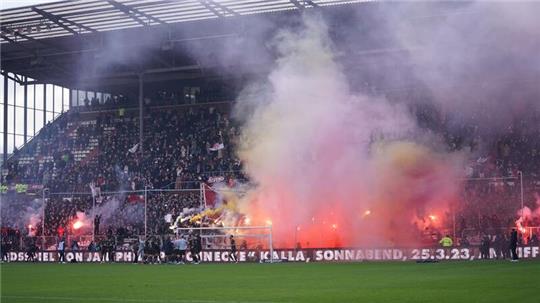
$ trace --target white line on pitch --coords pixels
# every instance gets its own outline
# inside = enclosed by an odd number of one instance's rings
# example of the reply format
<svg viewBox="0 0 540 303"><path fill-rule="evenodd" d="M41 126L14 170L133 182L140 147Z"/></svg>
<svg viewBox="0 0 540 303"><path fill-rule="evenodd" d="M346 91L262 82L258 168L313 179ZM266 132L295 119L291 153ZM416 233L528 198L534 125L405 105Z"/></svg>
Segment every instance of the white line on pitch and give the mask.
<svg viewBox="0 0 540 303"><path fill-rule="evenodd" d="M116 298L96 297L98 298L78 297L57 297L35 296L9 296L2 295L0 298L7 299L12 299L16 300L21 299L25 299L45 301L50 301L54 300L63 301L86 302L90 301L105 302L141 302L170 303L276 303L278 302L266 301L227 301L205 300L183 299L138 299Z"/></svg>

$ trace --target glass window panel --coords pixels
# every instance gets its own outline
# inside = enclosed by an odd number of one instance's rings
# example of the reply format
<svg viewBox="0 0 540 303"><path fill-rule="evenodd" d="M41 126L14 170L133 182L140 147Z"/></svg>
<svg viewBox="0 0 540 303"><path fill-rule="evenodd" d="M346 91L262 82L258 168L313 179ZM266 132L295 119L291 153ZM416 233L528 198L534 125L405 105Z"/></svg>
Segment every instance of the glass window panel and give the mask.
<svg viewBox="0 0 540 303"><path fill-rule="evenodd" d="M20 85L17 83L15 83L16 95L16 105L20 106L24 106L24 85Z"/></svg>
<svg viewBox="0 0 540 303"><path fill-rule="evenodd" d="M4 104L0 105L0 132L3 133L4 131ZM2 148L1 150L0 148L0 153L3 152ZM0 141L2 140L4 139L0 139Z"/></svg>
<svg viewBox="0 0 540 303"><path fill-rule="evenodd" d="M77 90L71 90L71 106L77 106L78 104L77 94Z"/></svg>
<svg viewBox="0 0 540 303"><path fill-rule="evenodd" d="M14 107L13 105L9 105L8 108L8 113L7 117L8 117L7 123L8 127L7 126L8 133L13 133L14 131L14 122L13 124L14 118Z"/></svg>
<svg viewBox="0 0 540 303"><path fill-rule="evenodd" d="M47 112L46 115L46 124L52 121L53 119L53 113L51 112Z"/></svg>
<svg viewBox="0 0 540 303"><path fill-rule="evenodd" d="M35 108L38 109L43 110L43 103L44 105L43 98L43 84L37 84L35 87Z"/></svg>
<svg viewBox="0 0 540 303"><path fill-rule="evenodd" d="M78 105L80 106L84 106L84 100L86 97L86 92L84 91L78 91Z"/></svg>
<svg viewBox="0 0 540 303"><path fill-rule="evenodd" d="M47 85L46 92L47 97L46 102L46 110L52 112L54 103L53 100L53 86L51 85Z"/></svg>
<svg viewBox="0 0 540 303"><path fill-rule="evenodd" d="M16 107L15 110L15 134L25 135L24 134L24 108L18 107Z"/></svg>
<svg viewBox="0 0 540 303"><path fill-rule="evenodd" d="M10 79L8 79L8 104L14 104L14 81ZM12 74L7 74L10 75Z"/></svg>
<svg viewBox="0 0 540 303"><path fill-rule="evenodd" d="M44 124L43 123L43 112L39 110L36 110L35 113L35 133L38 133L41 128L42 128Z"/></svg>
<svg viewBox="0 0 540 303"><path fill-rule="evenodd" d="M64 111L65 111L69 110L69 105L71 104L69 98L69 94L70 90L66 88L63 89L64 97Z"/></svg>
<svg viewBox="0 0 540 303"><path fill-rule="evenodd" d="M29 108L28 110L27 117L27 136L32 136L34 133L34 125L35 121L34 114L34 110Z"/></svg>
<svg viewBox="0 0 540 303"><path fill-rule="evenodd" d="M24 136L22 135L16 135L15 138L15 146L18 150L19 149L23 146L24 142Z"/></svg>
<svg viewBox="0 0 540 303"><path fill-rule="evenodd" d="M14 144L14 139L13 135L8 135L7 146L7 153L10 154L12 153Z"/></svg>
<svg viewBox="0 0 540 303"><path fill-rule="evenodd" d="M62 97L63 91L62 87L56 86L54 86L55 95L54 112L58 113L62 112Z"/></svg>
<svg viewBox="0 0 540 303"><path fill-rule="evenodd" d="M96 94L96 98L101 105L102 102L102 94L101 92L97 92Z"/></svg>
<svg viewBox="0 0 540 303"><path fill-rule="evenodd" d="M4 100L4 76L2 75L0 75L0 103L3 103L4 102L3 98Z"/></svg>
<svg viewBox="0 0 540 303"><path fill-rule="evenodd" d="M34 106L34 85L28 85L27 94L28 94L27 105L29 108L33 108Z"/></svg>

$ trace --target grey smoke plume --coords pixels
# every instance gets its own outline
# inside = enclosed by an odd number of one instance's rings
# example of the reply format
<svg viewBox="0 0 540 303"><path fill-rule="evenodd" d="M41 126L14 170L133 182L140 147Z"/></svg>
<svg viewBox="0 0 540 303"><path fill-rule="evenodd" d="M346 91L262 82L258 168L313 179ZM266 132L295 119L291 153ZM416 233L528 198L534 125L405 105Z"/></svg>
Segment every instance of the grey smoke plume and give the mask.
<svg viewBox="0 0 540 303"><path fill-rule="evenodd" d="M273 221L277 240L287 244L297 226L301 226L312 239L320 239L328 245L365 243L380 244L396 243L397 239L410 241L412 224L421 230L431 225L440 227L456 197L464 155L446 153L441 140L417 125L417 119L410 114L409 107L418 103L432 108L442 118L435 125L439 130L458 131L468 125L477 127L474 136L480 136L490 144L497 134L507 131L510 124L538 110L538 88L530 83L539 76L537 53L540 49L538 39L539 19L534 14L537 4L502 4L470 3L456 9L435 3L412 3L394 9L380 10L382 25L376 31L386 37L394 37L392 47L406 51L404 55L369 57L371 69L356 68L352 74L343 64L354 64L358 56L344 57L334 42L323 18L304 16L302 27L287 28L277 34L274 46L278 58L266 80L249 86L239 97L236 114L244 123L242 143L239 152L248 174L259 186L245 199L242 207L258 222ZM378 79L392 89L392 83L385 77L402 72L404 80L400 84L419 86L424 92L389 102L381 93L377 98L363 88L352 90L349 85L357 78ZM338 42L340 49L367 49L360 38ZM327 229L329 222L345 226L332 244L333 233ZM357 236L354 231L370 230L370 236ZM531 132L537 132L540 125L534 124ZM349 28L359 26L354 18ZM379 24L361 24L375 28Z"/></svg>
<svg viewBox="0 0 540 303"><path fill-rule="evenodd" d="M2 226L7 226L20 229L21 230L27 230L31 224L31 229L41 228L40 224L41 224L44 207L44 204L42 199L17 198L10 195L2 195L0 203L1 208Z"/></svg>
<svg viewBox="0 0 540 303"><path fill-rule="evenodd" d="M540 109L538 81L540 74L540 60L537 55L540 50L540 40L539 36L540 20L537 15L540 8L539 2L497 2L478 1L458 4L441 14L440 5L429 3L416 3L387 17L387 26L392 29L399 46L409 50L407 60L412 69L414 75L432 95L432 102L440 111L450 116L449 126L467 123L475 123L484 135L505 132L513 121Z"/></svg>
<svg viewBox="0 0 540 303"><path fill-rule="evenodd" d="M336 60L336 52L324 20L317 16L304 16L302 25L292 29L285 29L277 34L273 45L278 55L274 68L263 83L251 86L237 104L238 113L245 121L239 155L245 164L246 171L258 186L239 202L241 208L256 225L271 221L277 244L290 246L295 230L303 230L297 239L307 245L356 245L362 243L385 245L396 242L396 238L411 240L413 222L424 220L432 211L441 215L454 197L456 168L460 164L451 157L445 157L415 142L417 137L428 136L416 126L414 118L403 104L393 104L382 98L353 93L342 67ZM371 230L371 235L360 235L358 230ZM370 213L369 218L365 218L366 211Z"/></svg>

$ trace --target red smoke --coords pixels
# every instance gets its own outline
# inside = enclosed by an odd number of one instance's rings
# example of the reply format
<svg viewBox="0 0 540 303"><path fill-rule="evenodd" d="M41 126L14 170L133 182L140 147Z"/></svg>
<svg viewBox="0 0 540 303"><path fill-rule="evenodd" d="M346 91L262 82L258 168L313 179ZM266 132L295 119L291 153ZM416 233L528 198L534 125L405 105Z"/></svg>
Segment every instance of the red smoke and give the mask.
<svg viewBox="0 0 540 303"><path fill-rule="evenodd" d="M277 47L280 57L263 87L272 87L256 96L241 96L237 105L242 114L242 104L256 108L245 118L238 153L248 175L257 185L238 203L241 211L250 217L253 225L264 225L266 220L272 220L275 247L293 247L297 241L303 246L354 246L359 245L382 246L417 244L421 233L429 233L431 228L442 225L449 206L455 200L457 172L462 166L450 155L436 152L431 148L415 142L425 136L430 146L437 146L436 140L418 128L414 119L405 107L385 100L351 93L340 65L336 64L326 26L321 19L305 17L303 30L282 32L277 38ZM437 220L430 220L429 214L436 214Z"/></svg>

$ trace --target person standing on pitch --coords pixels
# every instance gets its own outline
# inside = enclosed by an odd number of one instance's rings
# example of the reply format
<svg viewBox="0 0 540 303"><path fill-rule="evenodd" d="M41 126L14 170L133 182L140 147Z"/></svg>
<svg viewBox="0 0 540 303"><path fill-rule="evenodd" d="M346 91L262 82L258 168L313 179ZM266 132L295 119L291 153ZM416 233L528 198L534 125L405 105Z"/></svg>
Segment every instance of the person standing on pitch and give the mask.
<svg viewBox="0 0 540 303"><path fill-rule="evenodd" d="M443 248L445 252L445 255L449 255L450 251L449 251L453 245L453 241L451 237L448 234L439 241L439 243Z"/></svg>
<svg viewBox="0 0 540 303"><path fill-rule="evenodd" d="M180 264L184 264L185 260L186 252L188 245L188 243L184 236L182 235L178 241L177 244L178 254L178 258L177 262Z"/></svg>
<svg viewBox="0 0 540 303"><path fill-rule="evenodd" d="M194 264L198 264L199 262L197 254L197 240L195 236L193 235L191 235L189 239L189 243L190 251L192 259L192 263Z"/></svg>
<svg viewBox="0 0 540 303"><path fill-rule="evenodd" d="M65 263L65 239L63 238L61 238L58 245L59 261L59 262L64 263Z"/></svg>
<svg viewBox="0 0 540 303"><path fill-rule="evenodd" d="M201 257L199 255L202 251L202 239L199 233L198 235L197 233L196 238L196 246L198 261L199 264L201 260Z"/></svg>
<svg viewBox="0 0 540 303"><path fill-rule="evenodd" d="M140 238L138 241L138 251L135 258L135 263L138 263L139 259L144 262L144 254L145 242L143 238Z"/></svg>
<svg viewBox="0 0 540 303"><path fill-rule="evenodd" d="M481 258L485 260L486 259L490 259L490 239L488 235L484 235L481 241L480 248Z"/></svg>
<svg viewBox="0 0 540 303"><path fill-rule="evenodd" d="M510 249L512 260L510 261L515 262L517 262L519 258L518 257L517 253L518 235L517 230L514 228L513 227L510 237Z"/></svg>
<svg viewBox="0 0 540 303"><path fill-rule="evenodd" d="M236 263L238 263L238 261L236 255L237 250L236 245L235 239L234 239L233 235L230 235L230 246L231 250L229 255L230 259Z"/></svg>
<svg viewBox="0 0 540 303"><path fill-rule="evenodd" d="M9 252L11 248L11 244L7 239L3 238L1 241L1 248L0 246L1 254L1 262L5 262L3 261L9 262L10 260L9 256Z"/></svg>
<svg viewBox="0 0 540 303"><path fill-rule="evenodd" d="M99 263L103 263L106 261L106 257L108 250L108 241L105 239L104 239L100 241L100 246L101 262Z"/></svg>
<svg viewBox="0 0 540 303"><path fill-rule="evenodd" d="M100 229L100 225L101 215L96 215L94 218L94 233L95 235L99 235Z"/></svg>

